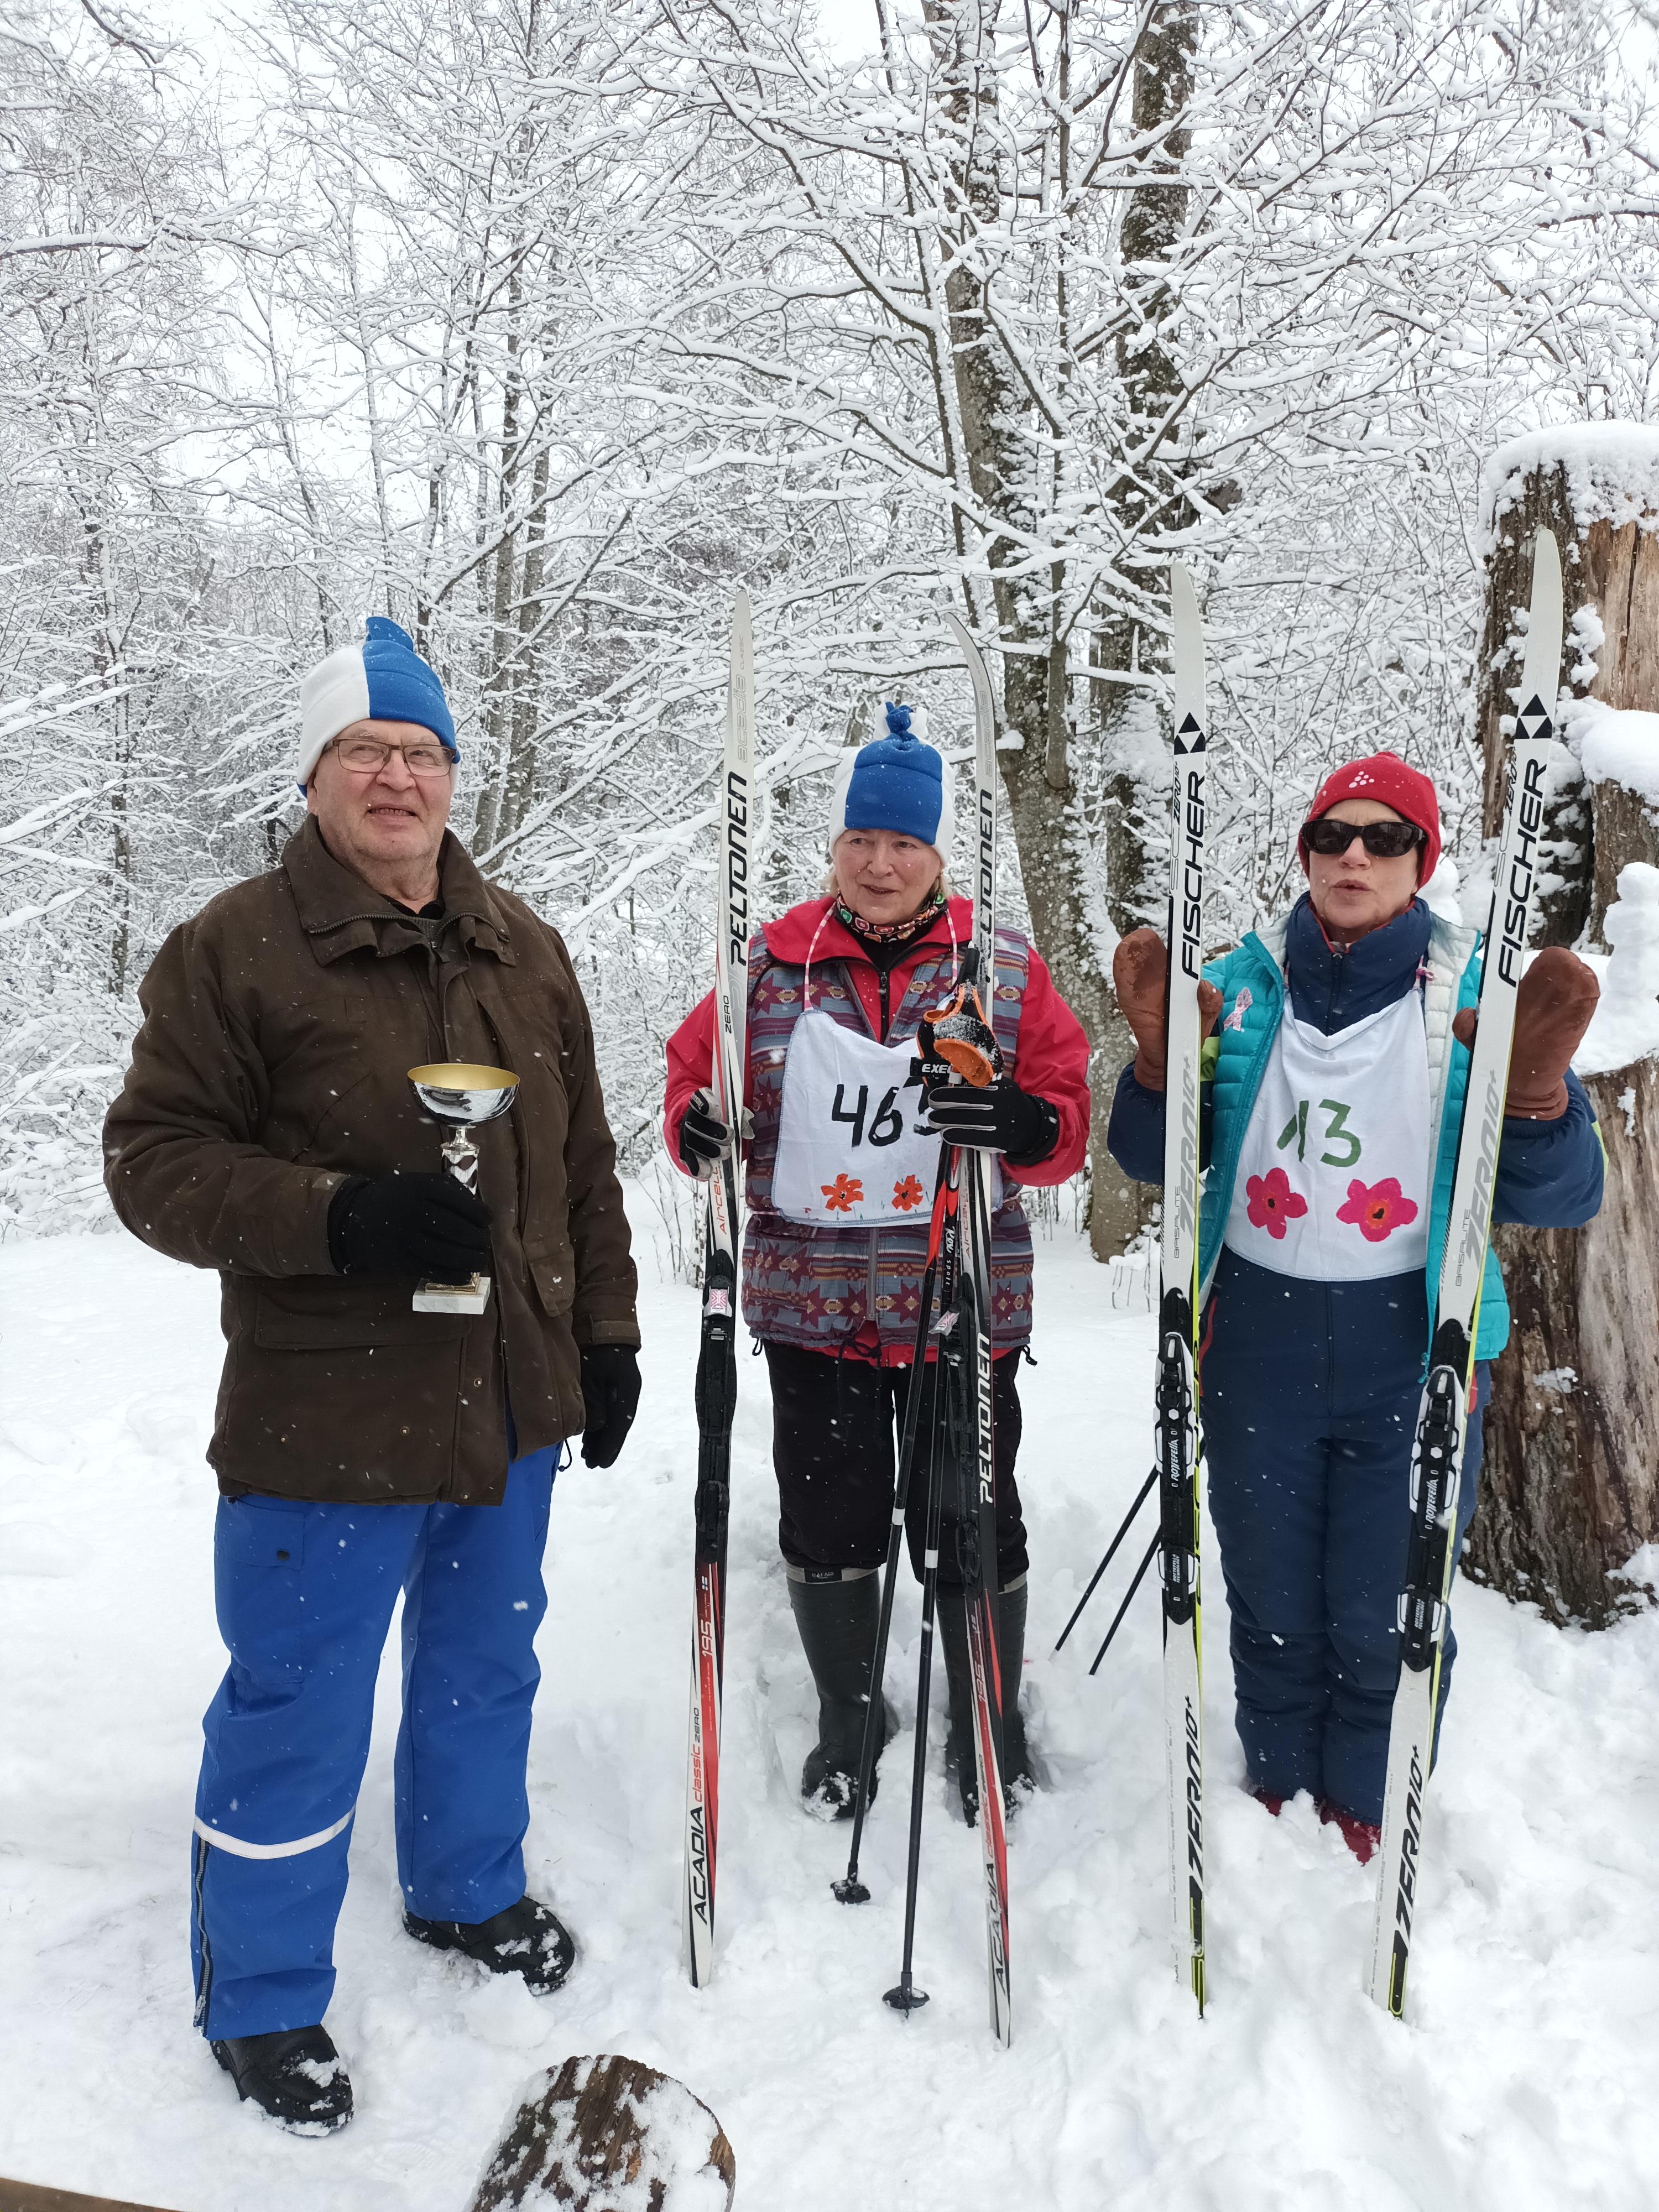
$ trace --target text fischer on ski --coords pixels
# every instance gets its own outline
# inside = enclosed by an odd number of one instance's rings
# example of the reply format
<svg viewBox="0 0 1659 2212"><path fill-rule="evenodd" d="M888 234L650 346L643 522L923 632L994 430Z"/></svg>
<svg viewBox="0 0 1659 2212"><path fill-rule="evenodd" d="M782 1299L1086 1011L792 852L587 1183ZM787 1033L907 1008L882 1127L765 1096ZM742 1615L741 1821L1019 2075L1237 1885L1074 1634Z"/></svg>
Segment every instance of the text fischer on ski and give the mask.
<svg viewBox="0 0 1659 2212"><path fill-rule="evenodd" d="M1409 1473L1480 983L1480 935L1434 916L1417 891L1437 866L1442 840L1434 784L1391 751L1337 769L1319 791L1297 848L1310 886L1292 908L1205 969L1203 1158L1209 1170L1200 1217L1202 1405L1209 1499L1230 1607L1237 1720L1251 1791L1274 1812L1305 1790L1364 1863L1378 1844L1397 1664L1396 1606L1407 1565ZM1604 1175L1600 1135L1586 1091L1568 1067L1598 998L1592 971L1566 949L1540 951L1520 982L1493 1218L1535 1226L1580 1226L1598 1211ZM1107 1141L1127 1176L1153 1182L1163 1176L1167 950L1155 930L1141 928L1116 948L1114 983L1139 1049L1118 1082ZM1474 1510L1492 1360L1508 1340L1510 1315L1496 1254L1488 1250L1454 1557ZM1456 1644L1448 1631L1441 1679L1443 1707Z"/></svg>
<svg viewBox="0 0 1659 2212"><path fill-rule="evenodd" d="M1032 1248L1019 1187L1060 1183L1077 1171L1087 1149L1087 1040L1035 950L1018 931L999 927L986 1005L1006 1070L986 1088L914 1086L919 1024L950 996L958 948L972 940L972 902L949 896L945 873L952 832L948 778L939 752L909 732L909 709L889 707L888 732L842 763L831 797L828 894L794 907L751 939L748 964L746 1221L743 1255L743 1316L766 1352L774 1407L774 1464L780 1492L780 1540L793 1610L819 1698L819 1739L802 1771L803 1797L843 1817L852 1814L895 1488L895 1435L914 1346L941 1139L997 1155L991 1253L999 1634L1006 1784L1030 1785L1032 1769L1017 1700L1026 1621L1028 1553L1014 1468L1021 1431L1015 1372L1032 1327ZM671 1156L690 1174L708 1176L730 1141L706 1089L715 1021L712 993L668 1041L665 1129ZM966 1626L956 1542L948 1527L939 1552L940 1619L951 1708L947 1753L970 1822L977 1811ZM906 1528L914 1571L922 1574L927 1486L911 1486ZM930 1431L934 1392L930 1382L921 1411L921 1434Z"/></svg>
<svg viewBox="0 0 1659 2212"><path fill-rule="evenodd" d="M232 1663L209 1710L196 1808L191 1923L198 2023L243 2096L305 2133L344 2124L351 2087L323 2021L335 1979L331 1957L383 1641L403 1592L404 1707L394 1771L398 1871L409 1935L548 1990L565 1978L574 1946L552 1912L526 1893L526 1765L552 1478L563 1441L581 1431L586 1464L609 1468L620 1452L639 1398L635 1271L585 1004L562 940L526 905L484 879L447 828L459 754L442 685L395 623L371 617L365 642L332 653L303 680L296 774L308 812L275 871L222 894L166 940L140 990L144 1020L106 1132L107 1188L125 1224L163 1254L222 1272L227 1355L209 1458L220 1477L214 1554L217 1617ZM441 1132L422 1115L407 1077L417 1064L459 1061L517 1074L514 1110L476 1131L477 1195L440 1170ZM411 1310L416 1282L460 1283L477 1272L492 1279L483 1314Z"/></svg>

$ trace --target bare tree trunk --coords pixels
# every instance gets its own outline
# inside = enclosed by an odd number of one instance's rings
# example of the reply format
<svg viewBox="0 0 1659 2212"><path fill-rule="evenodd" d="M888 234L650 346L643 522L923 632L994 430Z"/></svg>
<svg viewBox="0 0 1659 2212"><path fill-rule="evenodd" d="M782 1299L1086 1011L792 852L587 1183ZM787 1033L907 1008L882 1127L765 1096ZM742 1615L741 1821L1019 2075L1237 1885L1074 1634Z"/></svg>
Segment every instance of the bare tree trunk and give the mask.
<svg viewBox="0 0 1659 2212"><path fill-rule="evenodd" d="M517 628L513 617L519 578L519 526L514 519L523 442L519 417L525 397L520 362L521 336L519 321L522 283L520 263L515 259L508 286L508 313L500 435L501 468L497 506L500 535L495 555L490 603L489 659L481 699L486 782L477 805L475 836L479 850L488 850L501 834L508 773L514 690L517 670Z"/></svg>
<svg viewBox="0 0 1659 2212"><path fill-rule="evenodd" d="M1659 1061L1650 1059L1586 1079L1607 1152L1606 1193L1599 1218L1579 1231L1499 1227L1495 1232L1515 1321L1510 1345L1495 1365L1480 1503L1468 1544L1470 1571L1513 1597L1535 1601L1551 1620L1602 1624L1631 1600L1631 1585L1617 1574L1637 1548L1659 1537ZM1500 720L1516 704L1505 690L1519 673L1513 611L1528 602L1534 530L1548 526L1562 546L1571 637L1566 667L1575 690L1618 708L1659 709L1659 543L1634 520L1617 529L1603 515L1581 515L1584 475L1571 479L1565 461L1542 461L1526 475L1516 500L1496 518L1477 708L1485 750L1487 832L1500 826L1507 743ZM1595 942L1626 863L1659 860L1659 834L1639 796L1613 783L1590 783L1566 755L1566 791L1551 807L1556 884L1546 900L1544 943ZM1583 609L1600 621L1605 641L1591 653Z"/></svg>
<svg viewBox="0 0 1659 2212"><path fill-rule="evenodd" d="M1022 538L1030 535L1036 508L1032 398L998 337L986 297L988 259L978 241L994 238L1000 216L994 35L999 0L924 0L943 84L940 109L951 135L953 179L964 220L946 283L954 415L975 502L1012 526L985 546L1002 650L1002 712L1008 733L1020 741L1000 756L1035 942L1091 1045L1091 1246L1100 1259L1122 1249L1148 1218L1152 1192L1122 1177L1105 1150L1105 1132L1118 1074L1133 1048L1111 989L1093 857L1070 754L1071 687L1062 617L1063 567L1038 580L1024 568ZM1130 193L1124 244L1139 274L1142 311L1121 359L1142 447L1119 491L1142 523L1146 501L1165 501L1174 477L1160 451L1162 418L1180 378L1158 330L1165 311L1161 262L1185 220L1186 186L1153 176ZM1113 921L1128 927L1151 917L1148 860L1149 759L1163 760L1162 730L1139 689L1122 694L1123 714L1099 740L1122 756L1109 771L1124 787L1107 840ZM1187 142L1176 125L1189 97L1198 16L1191 0L1153 9L1135 65L1134 119L1138 130L1171 126L1152 169L1177 171ZM1119 665L1139 669L1139 640L1127 634Z"/></svg>
<svg viewBox="0 0 1659 2212"><path fill-rule="evenodd" d="M543 586L545 561L546 505L550 466L550 451L544 441L538 448L533 471L530 508L525 526L526 543L510 684L512 710L509 745L502 765L501 808L493 829L493 838L508 837L521 826L535 796L537 760L535 744L540 708L534 640L544 619Z"/></svg>

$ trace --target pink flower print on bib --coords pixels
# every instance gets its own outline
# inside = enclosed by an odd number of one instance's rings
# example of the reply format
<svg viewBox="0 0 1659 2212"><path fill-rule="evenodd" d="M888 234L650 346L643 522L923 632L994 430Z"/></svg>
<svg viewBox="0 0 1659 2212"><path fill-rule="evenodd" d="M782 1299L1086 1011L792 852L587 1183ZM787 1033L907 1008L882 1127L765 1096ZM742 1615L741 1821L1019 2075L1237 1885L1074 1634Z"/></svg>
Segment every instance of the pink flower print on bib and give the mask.
<svg viewBox="0 0 1659 2212"><path fill-rule="evenodd" d="M1398 1228L1409 1225L1417 1219L1419 1209L1416 1202L1404 1195L1398 1178L1389 1177L1370 1187L1358 1178L1349 1183L1347 1201L1337 1210L1337 1219L1358 1227L1369 1243L1381 1243Z"/></svg>
<svg viewBox="0 0 1659 2212"><path fill-rule="evenodd" d="M1291 1188L1285 1170L1274 1167L1264 1176L1251 1176L1247 1181L1248 1216L1254 1227L1265 1228L1275 1240L1283 1241L1290 1221L1307 1214L1307 1200Z"/></svg>

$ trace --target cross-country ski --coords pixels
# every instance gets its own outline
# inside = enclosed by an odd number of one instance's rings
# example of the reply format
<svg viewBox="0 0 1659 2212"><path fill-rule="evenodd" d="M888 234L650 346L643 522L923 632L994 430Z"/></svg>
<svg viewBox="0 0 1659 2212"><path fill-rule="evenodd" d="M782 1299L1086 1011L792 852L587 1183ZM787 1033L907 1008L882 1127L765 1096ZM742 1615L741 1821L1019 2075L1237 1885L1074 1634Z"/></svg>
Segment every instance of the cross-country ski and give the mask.
<svg viewBox="0 0 1659 2212"><path fill-rule="evenodd" d="M1546 811L1560 667L1563 623L1561 568L1554 537L1541 530L1534 539L1530 611L1512 748L1511 781L1481 963L1450 1200L1427 1355L1427 1371L1412 1447L1409 1549L1399 1607L1400 1674L1392 1708L1381 1840L1377 1907L1366 1984L1374 2001L1395 2015L1402 2014L1424 1856L1424 1802L1433 1764L1443 1662L1469 1416L1475 1402L1475 1359L1500 1153L1517 1015L1539 878L1545 865Z"/></svg>
<svg viewBox="0 0 1659 2212"><path fill-rule="evenodd" d="M753 645L749 595L739 590L733 608L725 744L716 806L715 1015L711 1080L702 1103L707 1124L731 1133L707 1164L702 1334L695 1389L699 1443L695 1509L694 1618L688 1735L684 1920L688 1969L694 1986L704 1987L714 1975L731 1442L737 1387L737 1296L744 1057L746 1027L755 714Z"/></svg>

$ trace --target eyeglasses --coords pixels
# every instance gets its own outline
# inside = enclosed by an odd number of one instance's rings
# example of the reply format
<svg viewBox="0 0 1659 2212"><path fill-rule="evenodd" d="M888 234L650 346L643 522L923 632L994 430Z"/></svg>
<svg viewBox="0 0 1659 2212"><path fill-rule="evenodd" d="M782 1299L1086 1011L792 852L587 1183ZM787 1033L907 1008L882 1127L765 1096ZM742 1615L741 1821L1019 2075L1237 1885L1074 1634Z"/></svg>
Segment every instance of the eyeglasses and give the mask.
<svg viewBox="0 0 1659 2212"><path fill-rule="evenodd" d="M452 765L447 751L439 744L421 744L403 747L362 737L333 740L332 747L343 766L358 773L380 772L394 753L400 754L406 767L416 778L433 778L447 774Z"/></svg>
<svg viewBox="0 0 1659 2212"><path fill-rule="evenodd" d="M1369 855L1389 860L1401 857L1427 842L1425 833L1419 826L1405 821L1382 821L1356 825L1328 814L1305 823L1299 835L1305 848L1328 857L1346 854L1354 839L1358 837Z"/></svg>

